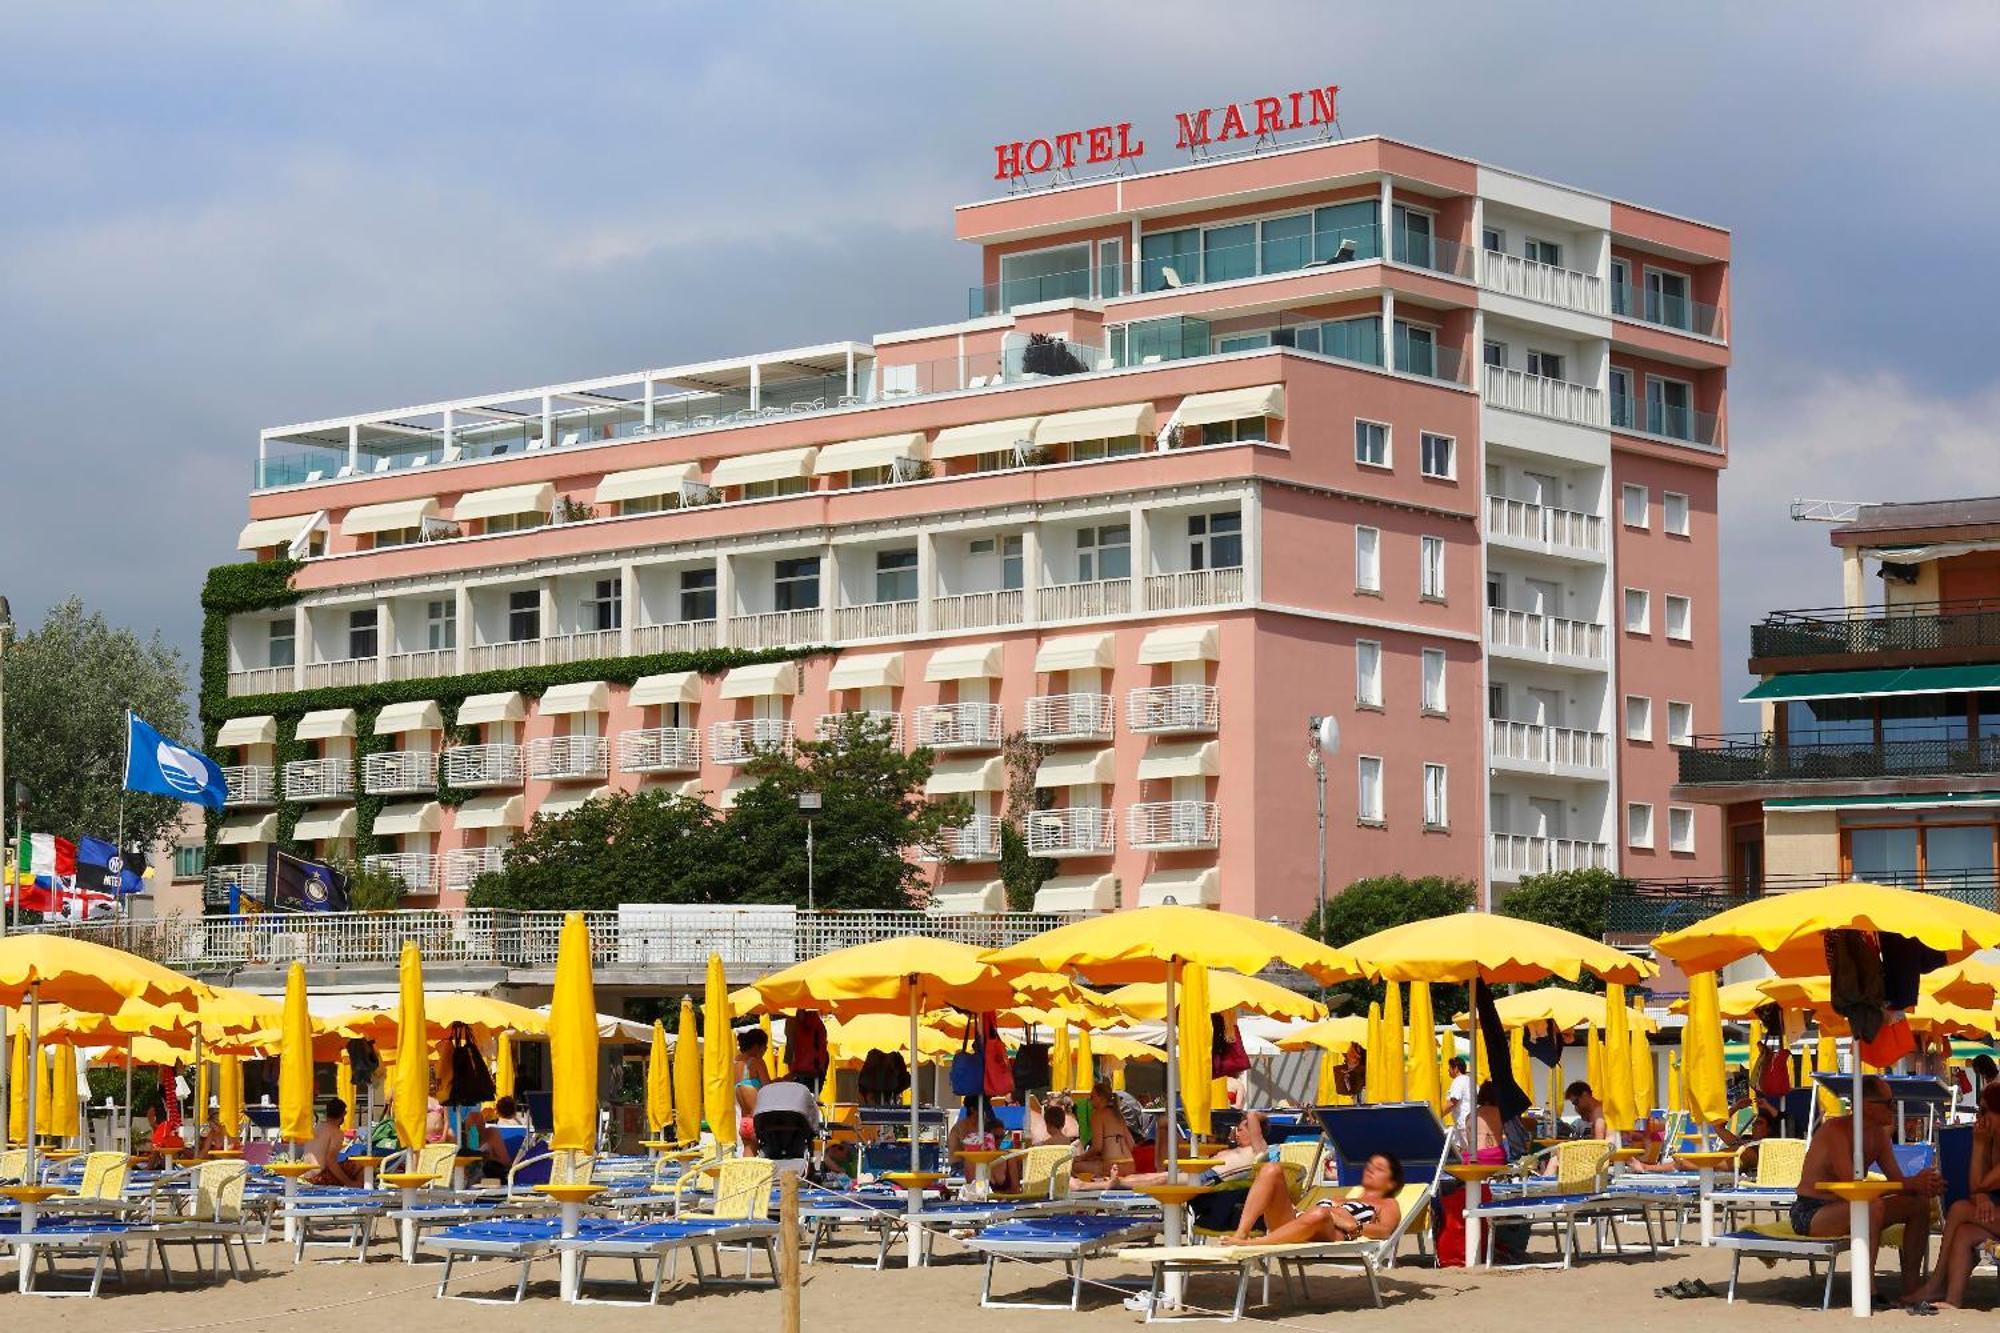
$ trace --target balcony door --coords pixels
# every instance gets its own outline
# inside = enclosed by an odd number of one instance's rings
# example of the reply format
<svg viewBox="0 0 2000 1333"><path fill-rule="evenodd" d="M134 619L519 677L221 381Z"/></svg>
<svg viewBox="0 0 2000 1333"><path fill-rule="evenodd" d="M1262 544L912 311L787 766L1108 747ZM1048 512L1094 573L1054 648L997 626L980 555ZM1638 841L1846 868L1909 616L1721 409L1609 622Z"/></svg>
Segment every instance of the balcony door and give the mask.
<svg viewBox="0 0 2000 1333"><path fill-rule="evenodd" d="M1553 798L1529 797L1527 801L1530 827L1528 831L1531 836L1547 839L1561 839L1564 835L1564 819L1566 811L1563 801Z"/></svg>
<svg viewBox="0 0 2000 1333"><path fill-rule="evenodd" d="M1546 508L1559 507L1562 487L1559 479L1551 475L1523 471L1523 499L1529 503Z"/></svg>
<svg viewBox="0 0 2000 1333"><path fill-rule="evenodd" d="M1528 718L1524 719L1533 724L1546 727L1558 727L1562 726L1564 697L1560 691L1529 686L1526 690Z"/></svg>
<svg viewBox="0 0 2000 1333"><path fill-rule="evenodd" d="M1528 605L1525 609L1532 614L1548 617L1558 616L1562 603L1560 585L1552 581L1532 578L1523 579L1527 592Z"/></svg>

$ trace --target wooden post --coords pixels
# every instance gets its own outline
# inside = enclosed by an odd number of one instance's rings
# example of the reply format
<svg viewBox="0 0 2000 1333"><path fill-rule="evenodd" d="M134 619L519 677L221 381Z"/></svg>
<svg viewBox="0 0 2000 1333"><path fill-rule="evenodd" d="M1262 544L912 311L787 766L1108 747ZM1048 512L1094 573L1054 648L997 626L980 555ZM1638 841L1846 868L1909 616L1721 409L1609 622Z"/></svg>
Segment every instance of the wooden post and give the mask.
<svg viewBox="0 0 2000 1333"><path fill-rule="evenodd" d="M800 1248L798 1197L798 1174L787 1170L780 1176L780 1252L781 1260L780 1283L783 1296L783 1318L782 1333L801 1333Z"/></svg>

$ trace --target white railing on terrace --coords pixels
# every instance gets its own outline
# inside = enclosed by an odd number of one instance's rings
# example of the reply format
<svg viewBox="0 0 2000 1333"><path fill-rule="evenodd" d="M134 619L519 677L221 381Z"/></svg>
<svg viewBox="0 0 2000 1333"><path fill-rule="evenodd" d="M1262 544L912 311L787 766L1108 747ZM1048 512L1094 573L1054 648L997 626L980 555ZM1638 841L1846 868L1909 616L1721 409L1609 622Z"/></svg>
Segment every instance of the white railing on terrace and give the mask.
<svg viewBox="0 0 2000 1333"><path fill-rule="evenodd" d="M1207 685L1181 684L1165 686L1133 689L1127 693L1126 715L1128 728L1135 732L1150 734L1202 733L1216 730L1219 724L1219 695L1216 687Z"/></svg>
<svg viewBox="0 0 2000 1333"><path fill-rule="evenodd" d="M227 795L226 807L271 805L276 798L275 769L269 765L237 765L223 767Z"/></svg>
<svg viewBox="0 0 2000 1333"><path fill-rule="evenodd" d="M390 795L434 792L436 786L437 754L428 750L404 750L370 754L363 757L363 791L370 795Z"/></svg>
<svg viewBox="0 0 2000 1333"><path fill-rule="evenodd" d="M1495 832L1489 835L1491 873L1497 878L1514 879L1526 874L1535 874L1550 871L1601 868L1608 867L1608 849L1605 843L1532 835L1521 835Z"/></svg>
<svg viewBox="0 0 2000 1333"><path fill-rule="evenodd" d="M393 681L432 678L457 673L457 652L455 648L419 650L411 652L392 654L385 661L384 679Z"/></svg>
<svg viewBox="0 0 2000 1333"><path fill-rule="evenodd" d="M619 771L633 774L696 771L700 766L700 739L698 727L661 727L657 728L629 730L619 733Z"/></svg>
<svg viewBox="0 0 2000 1333"><path fill-rule="evenodd" d="M549 664L574 662L621 656L624 652L622 631L617 629L594 631L583 631L553 636L543 640L543 660Z"/></svg>
<svg viewBox="0 0 2000 1333"><path fill-rule="evenodd" d="M1608 737L1601 732L1492 718L1489 723L1490 745L1493 759L1544 766L1601 770L1607 766Z"/></svg>
<svg viewBox="0 0 2000 1333"><path fill-rule="evenodd" d="M1167 611L1229 605L1241 602L1245 593L1242 567L1224 567L1213 569L1150 575L1144 579L1145 611Z"/></svg>
<svg viewBox="0 0 2000 1333"><path fill-rule="evenodd" d="M1001 705L981 702L922 705L914 712L915 740L917 745L939 750L948 750L999 747L1004 737Z"/></svg>
<svg viewBox="0 0 2000 1333"><path fill-rule="evenodd" d="M235 884L244 896L262 900L266 878L266 864L260 862L211 865L206 869L204 879L204 896L207 904L227 909L230 885Z"/></svg>
<svg viewBox="0 0 2000 1333"><path fill-rule="evenodd" d="M1605 631L1602 625L1501 608L1489 608L1488 638L1490 646L1554 657L1566 657L1601 661L1605 654Z"/></svg>
<svg viewBox="0 0 2000 1333"><path fill-rule="evenodd" d="M1481 282L1487 289L1588 314L1605 315L1608 311L1605 282L1595 275L1532 261L1523 257L1486 249L1482 254Z"/></svg>
<svg viewBox="0 0 2000 1333"><path fill-rule="evenodd" d="M814 645L824 642L827 636L825 612L821 607L803 610L783 611L731 617L728 628L729 645L736 648L759 649Z"/></svg>
<svg viewBox="0 0 2000 1333"><path fill-rule="evenodd" d="M1048 742L1105 739L1114 735L1116 708L1112 696L1098 693L1077 693L1032 697L1027 700L1025 712L1025 728L1029 740Z"/></svg>
<svg viewBox="0 0 2000 1333"><path fill-rule="evenodd" d="M702 620L640 626L634 630L634 651L640 654L701 651L717 647L717 626L715 620Z"/></svg>
<svg viewBox="0 0 2000 1333"><path fill-rule="evenodd" d="M907 637L917 633L919 602L911 600L839 607L834 610L834 640L841 641L870 638Z"/></svg>
<svg viewBox="0 0 2000 1333"><path fill-rule="evenodd" d="M1053 585L1040 588L1037 593L1037 610L1039 619L1046 621L1097 618L1128 614L1132 609L1132 579L1126 578Z"/></svg>
<svg viewBox="0 0 2000 1333"><path fill-rule="evenodd" d="M375 656L334 661L306 663L300 674L300 686L305 689L370 684L377 682L379 663Z"/></svg>
<svg viewBox="0 0 2000 1333"><path fill-rule="evenodd" d="M505 849L492 847L454 849L444 854L442 864L444 887L461 891L467 888L482 875L499 871L504 865Z"/></svg>
<svg viewBox="0 0 2000 1333"><path fill-rule="evenodd" d="M341 757L300 760L286 763L283 769L283 790L286 801L341 799L350 798L355 790L352 759Z"/></svg>
<svg viewBox="0 0 2000 1333"><path fill-rule="evenodd" d="M485 743L450 747L444 751L446 782L455 787L470 788L513 787L522 785L525 771L522 746L510 743Z"/></svg>
<svg viewBox="0 0 2000 1333"><path fill-rule="evenodd" d="M228 676L227 689L229 696L251 695L289 691L294 688L295 670L293 666L279 666L232 671Z"/></svg>
<svg viewBox="0 0 2000 1333"><path fill-rule="evenodd" d="M1486 499L1488 536L1506 538L1552 548L1559 548L1600 555L1604 549L1604 522L1601 517L1577 511L1550 507L1490 494Z"/></svg>
<svg viewBox="0 0 2000 1333"><path fill-rule="evenodd" d="M567 735L532 739L525 748L529 776L538 780L602 780L609 776L610 740L602 735Z"/></svg>
<svg viewBox="0 0 2000 1333"><path fill-rule="evenodd" d="M1219 839L1219 805L1210 802L1177 800L1134 804L1127 809L1127 845L1137 848L1159 850L1215 847Z"/></svg>
<svg viewBox="0 0 2000 1333"><path fill-rule="evenodd" d="M440 857L431 853L390 853L370 855L364 858L364 865L371 870L385 871L400 880L407 892L423 895L434 893L437 889Z"/></svg>
<svg viewBox="0 0 2000 1333"><path fill-rule="evenodd" d="M536 666L544 664L544 640L538 638L471 646L466 651L466 671L478 672Z"/></svg>
<svg viewBox="0 0 2000 1333"><path fill-rule="evenodd" d="M1589 427L1608 427L1604 395L1596 387L1528 373L1521 370L1489 365L1485 367L1485 395L1488 404Z"/></svg>
<svg viewBox="0 0 2000 1333"><path fill-rule="evenodd" d="M998 859L1001 852L1001 819L994 816L975 815L963 826L943 831L940 838L940 849L946 856L959 861L989 861ZM927 860L941 860L939 856L926 856Z"/></svg>
<svg viewBox="0 0 2000 1333"><path fill-rule="evenodd" d="M1035 855L1053 857L1108 854L1116 850L1116 813L1110 808L1073 807L1061 809L1035 811L1027 817L1027 849Z"/></svg>
<svg viewBox="0 0 2000 1333"><path fill-rule="evenodd" d="M939 596L932 600L932 629L942 631L989 628L1023 623L1025 617L1024 594L1020 589Z"/></svg>
<svg viewBox="0 0 2000 1333"><path fill-rule="evenodd" d="M903 723L899 713L886 710L852 710L843 712L832 712L819 715L815 725L815 739L821 743L839 740L843 735L849 718L863 719L871 731L883 734L893 747L901 749L903 745Z"/></svg>
<svg viewBox="0 0 2000 1333"><path fill-rule="evenodd" d="M780 749L790 746L793 740L793 725L789 720L759 718L716 722L711 725L709 740L711 762L719 764L735 764L746 763L761 751Z"/></svg>

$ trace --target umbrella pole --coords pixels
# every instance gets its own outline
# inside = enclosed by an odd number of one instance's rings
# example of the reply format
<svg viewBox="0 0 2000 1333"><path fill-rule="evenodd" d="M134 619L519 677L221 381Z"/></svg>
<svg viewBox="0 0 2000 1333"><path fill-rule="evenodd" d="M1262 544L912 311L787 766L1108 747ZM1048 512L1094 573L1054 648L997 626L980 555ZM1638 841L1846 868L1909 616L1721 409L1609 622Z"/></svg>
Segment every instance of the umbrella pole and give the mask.
<svg viewBox="0 0 2000 1333"><path fill-rule="evenodd" d="M1179 1101L1178 1028L1176 985L1180 964L1178 959L1170 958L1164 986L1167 1069L1165 1118L1168 1181L1178 1184L1181 1180L1178 1162L1177 1106ZM1179 1246L1183 1236L1183 1205L1163 1203L1165 1246ZM1170 1271L1164 1278L1161 1294L1162 1304L1171 1309L1179 1308L1184 1290L1184 1274Z"/></svg>
<svg viewBox="0 0 2000 1333"><path fill-rule="evenodd" d="M0 1147L4 1147L11 1133L12 1127L9 1122L11 1095L11 1048L5 1009L0 1009ZM4 908L0 908L0 922L4 922Z"/></svg>
<svg viewBox="0 0 2000 1333"><path fill-rule="evenodd" d="M26 1102L27 1131L26 1136L26 1167L23 1178L23 1184L32 1185L39 1183L37 1165L38 1131L36 1112L37 1086L40 1069L39 1042L39 982L31 984L28 1030ZM28 1265L24 1257L23 1266L24 1276Z"/></svg>
<svg viewBox="0 0 2000 1333"><path fill-rule="evenodd" d="M920 1170L919 1130L920 1126L919 1076L921 1071L919 1039L919 1005L917 980L912 976L909 1002L910 1092L910 1152L909 1169L914 1177ZM914 1268L920 1265L922 1250L922 1230L915 1219L921 1210L923 1190L921 1181L912 1178L906 1189L906 1204L910 1220L906 1226L908 1250L908 1266Z"/></svg>
<svg viewBox="0 0 2000 1333"><path fill-rule="evenodd" d="M1873 1256L1869 1243L1869 1209L1874 1205L1865 1198L1855 1198L1850 1205L1850 1304L1853 1317L1867 1318L1872 1315ZM1852 1180L1863 1179L1864 1151L1862 1140L1863 1096L1863 1079L1858 1041L1851 1043L1852 1087L1850 1112L1852 1149Z"/></svg>
<svg viewBox="0 0 2000 1333"><path fill-rule="evenodd" d="M1469 1132L1460 1146L1463 1160L1471 1164L1478 1160L1477 1140L1480 1118L1478 1105L1480 1056L1482 1029L1480 1006L1480 981L1476 973L1471 982L1469 992L1471 1002L1470 1069L1473 1086L1473 1113L1469 1121ZM1477 1266L1480 1252L1480 1221L1476 1206L1480 1184L1469 1179L1465 1184L1464 1220L1465 1250L1464 1263L1468 1273Z"/></svg>
<svg viewBox="0 0 2000 1333"><path fill-rule="evenodd" d="M133 1146L133 1074L132 1061L134 1038L128 1037L125 1064L124 1120L125 1124L124 1151L131 1153Z"/></svg>

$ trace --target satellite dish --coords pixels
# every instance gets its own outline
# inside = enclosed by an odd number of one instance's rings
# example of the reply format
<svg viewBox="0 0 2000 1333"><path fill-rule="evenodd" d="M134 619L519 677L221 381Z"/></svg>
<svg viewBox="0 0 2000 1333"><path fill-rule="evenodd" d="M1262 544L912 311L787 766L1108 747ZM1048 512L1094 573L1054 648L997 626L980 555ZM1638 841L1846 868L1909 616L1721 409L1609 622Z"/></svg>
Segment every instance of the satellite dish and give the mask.
<svg viewBox="0 0 2000 1333"><path fill-rule="evenodd" d="M1339 725L1335 717L1328 715L1320 718L1313 730L1313 743L1321 757L1330 757L1338 752L1340 741Z"/></svg>

